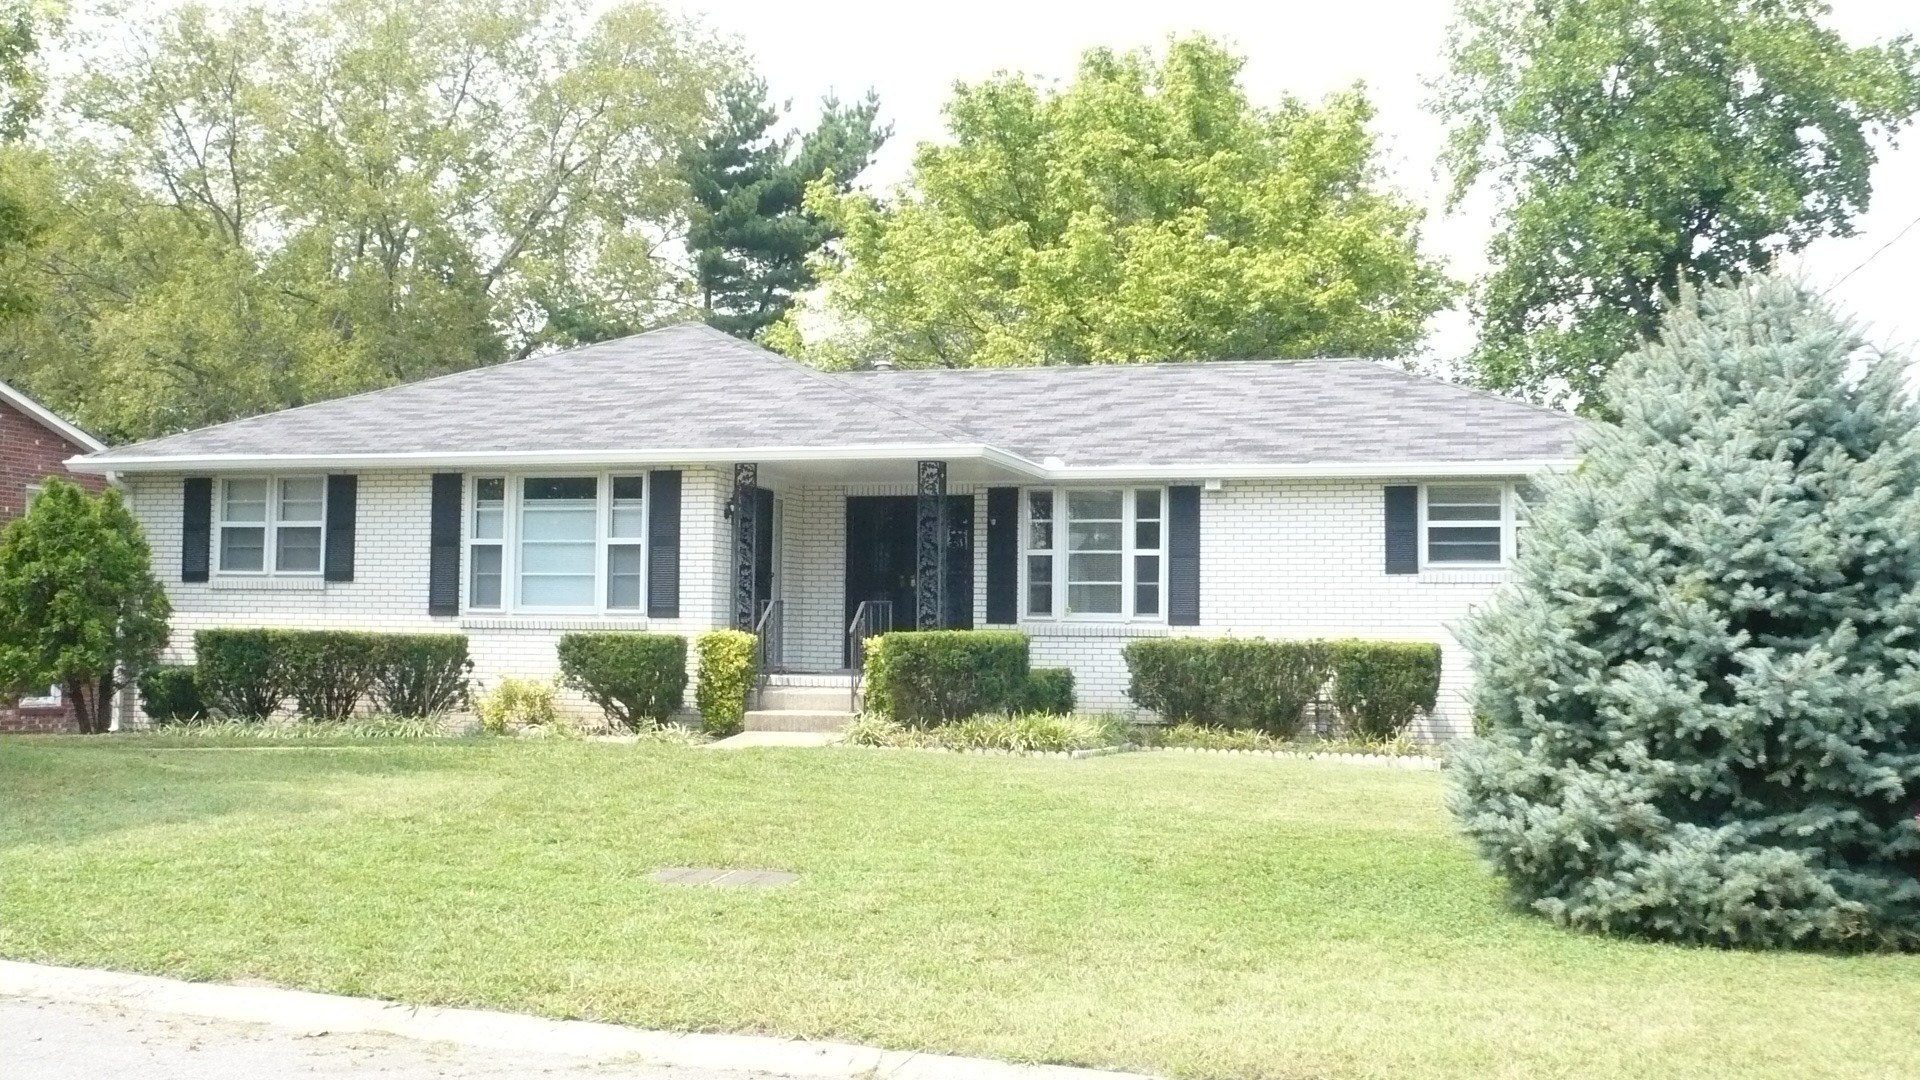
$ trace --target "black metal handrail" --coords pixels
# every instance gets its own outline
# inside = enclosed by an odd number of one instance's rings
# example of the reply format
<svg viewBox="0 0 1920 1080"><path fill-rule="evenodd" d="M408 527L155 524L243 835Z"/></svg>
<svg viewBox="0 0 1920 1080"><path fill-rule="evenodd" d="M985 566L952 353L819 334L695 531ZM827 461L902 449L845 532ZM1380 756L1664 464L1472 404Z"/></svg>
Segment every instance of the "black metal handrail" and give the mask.
<svg viewBox="0 0 1920 1080"><path fill-rule="evenodd" d="M778 616L782 609L782 601L777 599L765 600L754 628L758 658L754 701L758 704L782 655L781 640L783 629L783 620Z"/></svg>
<svg viewBox="0 0 1920 1080"><path fill-rule="evenodd" d="M865 640L870 637L890 632L892 628L893 604L888 600L863 600L858 604L847 629L848 644L847 650L850 666L850 712L858 712L861 686L863 680Z"/></svg>

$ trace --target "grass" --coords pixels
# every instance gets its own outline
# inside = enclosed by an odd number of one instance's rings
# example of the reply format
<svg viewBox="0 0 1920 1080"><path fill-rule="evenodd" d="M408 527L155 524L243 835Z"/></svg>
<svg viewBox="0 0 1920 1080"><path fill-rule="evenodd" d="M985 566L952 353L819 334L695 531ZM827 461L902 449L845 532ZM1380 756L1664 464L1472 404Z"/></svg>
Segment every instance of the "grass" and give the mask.
<svg viewBox="0 0 1920 1080"><path fill-rule="evenodd" d="M275 746L114 737L0 741L0 955L217 980L247 978L327 991L696 1030L752 1031L1199 1077L1379 1078L1701 1077L1884 1078L1920 1076L1920 957L1731 953L1574 936L1508 908L1440 811L1437 775L1252 758L1143 754L1079 760L692 749L673 745L482 741ZM798 884L765 893L654 885L644 875L674 864L778 868L800 872Z"/></svg>

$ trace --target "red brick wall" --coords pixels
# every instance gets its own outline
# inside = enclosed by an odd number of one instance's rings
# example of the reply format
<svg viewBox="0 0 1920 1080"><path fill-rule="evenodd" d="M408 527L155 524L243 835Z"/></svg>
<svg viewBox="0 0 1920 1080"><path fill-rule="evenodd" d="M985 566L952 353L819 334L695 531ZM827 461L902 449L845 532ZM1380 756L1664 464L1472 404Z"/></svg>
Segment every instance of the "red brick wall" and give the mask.
<svg viewBox="0 0 1920 1080"><path fill-rule="evenodd" d="M99 491L104 483L101 477L69 474L62 465L66 458L86 451L19 410L6 400L0 400L0 528L24 511L27 489L51 475L61 476L89 490ZM0 732L39 732L71 730L72 720L66 709L0 707Z"/></svg>

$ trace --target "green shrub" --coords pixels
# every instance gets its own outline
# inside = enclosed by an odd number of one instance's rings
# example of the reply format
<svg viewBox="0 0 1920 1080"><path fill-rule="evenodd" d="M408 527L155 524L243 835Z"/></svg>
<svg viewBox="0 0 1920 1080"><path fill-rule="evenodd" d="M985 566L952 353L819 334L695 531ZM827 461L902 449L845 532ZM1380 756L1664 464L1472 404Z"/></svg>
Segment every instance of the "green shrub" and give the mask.
<svg viewBox="0 0 1920 1080"><path fill-rule="evenodd" d="M950 630L888 633L870 640L865 662L866 709L908 725L942 724L984 712L1008 712L1020 707L1028 690L1028 643L1025 635L1015 631Z"/></svg>
<svg viewBox="0 0 1920 1080"><path fill-rule="evenodd" d="M1014 752L1056 752L1118 745L1128 740L1129 728L1124 720L1106 715L1097 717L1027 713L977 715L935 727L912 727L873 713L856 718L843 732L844 741L852 745L904 748L944 748L958 751L995 750Z"/></svg>
<svg viewBox="0 0 1920 1080"><path fill-rule="evenodd" d="M1405 731L1419 712L1430 712L1436 706L1441 672L1441 650L1437 644L1418 642L1364 641L1349 639L1332 642L1328 648L1332 675L1330 697L1346 733L1366 739L1392 739Z"/></svg>
<svg viewBox="0 0 1920 1080"><path fill-rule="evenodd" d="M386 635L344 631L270 631L268 638L271 661L283 673L286 689L293 696L299 716L314 721L341 722L352 716L372 686Z"/></svg>
<svg viewBox="0 0 1920 1080"><path fill-rule="evenodd" d="M375 711L406 717L437 717L464 707L470 698L468 680L472 667L465 635L423 633L380 635L378 660L373 669L369 698Z"/></svg>
<svg viewBox="0 0 1920 1080"><path fill-rule="evenodd" d="M193 665L154 666L139 677L138 684L143 710L151 723L157 726L190 721L204 714L204 709L195 680L195 669Z"/></svg>
<svg viewBox="0 0 1920 1080"><path fill-rule="evenodd" d="M610 719L630 730L644 729L668 718L682 706L685 696L687 639L681 635L623 632L563 634L557 647L563 683L579 690L603 710Z"/></svg>
<svg viewBox="0 0 1920 1080"><path fill-rule="evenodd" d="M505 677L500 680L493 689L478 696L474 702L474 711L484 732L502 736L515 727L537 728L556 727L561 723L555 701L555 687L551 682Z"/></svg>
<svg viewBox="0 0 1920 1080"><path fill-rule="evenodd" d="M702 719L702 730L713 735L730 735L740 730L744 717L746 698L754 680L758 639L752 634L737 630L718 630L699 635L694 642L697 658L696 705Z"/></svg>
<svg viewBox="0 0 1920 1080"><path fill-rule="evenodd" d="M263 720L279 710L289 691L285 666L278 662L274 631L266 629L207 629L195 632L196 684L201 699L212 714L224 719Z"/></svg>
<svg viewBox="0 0 1920 1080"><path fill-rule="evenodd" d="M1131 700L1170 722L1210 720L1216 678L1215 653L1210 639L1189 637L1136 639L1125 646L1122 653L1130 675L1128 694Z"/></svg>
<svg viewBox="0 0 1920 1080"><path fill-rule="evenodd" d="M1250 728L1285 738L1296 733L1304 708L1321 694L1330 673L1330 646L1318 640L1274 640L1258 638L1181 638L1137 639L1122 650L1130 672L1129 697L1172 723L1195 722L1233 729Z"/></svg>
<svg viewBox="0 0 1920 1080"><path fill-rule="evenodd" d="M1023 703L1023 711L1053 715L1065 715L1073 712L1075 707L1074 674L1069 668L1031 668Z"/></svg>

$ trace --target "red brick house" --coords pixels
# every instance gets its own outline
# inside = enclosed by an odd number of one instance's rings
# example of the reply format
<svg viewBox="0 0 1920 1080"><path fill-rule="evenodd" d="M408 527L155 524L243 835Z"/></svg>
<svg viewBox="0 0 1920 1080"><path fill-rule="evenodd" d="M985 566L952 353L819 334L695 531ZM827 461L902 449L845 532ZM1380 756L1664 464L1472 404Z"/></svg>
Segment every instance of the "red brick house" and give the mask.
<svg viewBox="0 0 1920 1080"><path fill-rule="evenodd" d="M92 491L103 486L101 477L70 474L63 463L71 456L103 450L103 444L7 384L0 382L0 528L24 512L33 491L49 476L60 476ZM72 726L69 712L56 693L47 697L25 699L16 703L0 702L0 732L47 731L67 730Z"/></svg>

